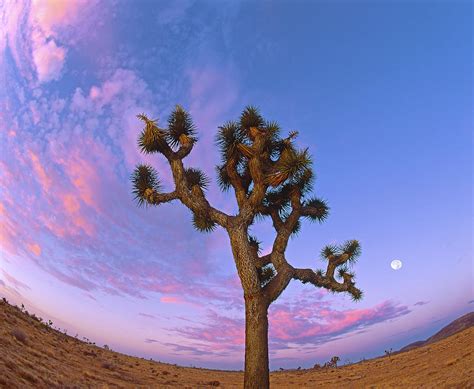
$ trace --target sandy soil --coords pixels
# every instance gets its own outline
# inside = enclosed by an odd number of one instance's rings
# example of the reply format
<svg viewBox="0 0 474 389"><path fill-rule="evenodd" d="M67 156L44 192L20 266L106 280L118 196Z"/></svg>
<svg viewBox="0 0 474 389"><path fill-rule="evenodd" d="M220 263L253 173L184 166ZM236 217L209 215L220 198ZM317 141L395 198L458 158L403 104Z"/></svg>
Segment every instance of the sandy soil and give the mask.
<svg viewBox="0 0 474 389"><path fill-rule="evenodd" d="M242 388L243 373L233 372L183 367L145 360L106 350L80 341L49 328L45 325L7 304L0 303L0 387L11 389L18 388L194 388L218 387L223 388ZM339 368L319 370L289 370L270 374L272 388L425 388L474 388L474 326L466 330L435 343L389 357L378 358Z"/></svg>

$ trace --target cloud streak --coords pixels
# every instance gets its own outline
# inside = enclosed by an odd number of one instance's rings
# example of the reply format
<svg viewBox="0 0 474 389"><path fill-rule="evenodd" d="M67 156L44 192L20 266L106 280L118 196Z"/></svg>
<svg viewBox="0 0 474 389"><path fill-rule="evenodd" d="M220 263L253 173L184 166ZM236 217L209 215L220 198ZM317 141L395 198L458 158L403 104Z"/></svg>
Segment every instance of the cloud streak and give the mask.
<svg viewBox="0 0 474 389"><path fill-rule="evenodd" d="M290 304L275 304L270 308L269 317L269 342L272 356L279 350L291 350L298 346L303 346L311 351L312 347L319 346L352 334L364 332L374 325L408 314L410 310L405 306L389 301L385 301L371 308L342 310L334 309L329 301L323 300L323 296L320 292L317 296L313 293L314 301L309 304L310 294L303 294ZM190 342L199 342L199 345L193 344L192 349L194 354L200 355L203 351L218 356L227 356L232 355L237 358L243 353L245 342L244 334L245 326L243 314L238 317L231 317L223 315L213 310L208 310L205 323L168 329L183 338L186 345ZM184 349L175 347L174 351L178 352Z"/></svg>

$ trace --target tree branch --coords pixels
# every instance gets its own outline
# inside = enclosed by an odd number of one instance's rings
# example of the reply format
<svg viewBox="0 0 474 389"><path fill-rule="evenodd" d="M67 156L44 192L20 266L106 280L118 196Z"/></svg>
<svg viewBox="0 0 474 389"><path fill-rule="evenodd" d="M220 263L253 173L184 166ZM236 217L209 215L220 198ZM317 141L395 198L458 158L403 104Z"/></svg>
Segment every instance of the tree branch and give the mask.
<svg viewBox="0 0 474 389"><path fill-rule="evenodd" d="M210 205L201 189L198 185L194 185L191 190L189 190L186 181L183 164L181 159L174 159L169 160L174 180L176 186L176 190L179 200L196 214L200 214L208 216L213 222L225 228L227 227L230 216L216 209Z"/></svg>
<svg viewBox="0 0 474 389"><path fill-rule="evenodd" d="M319 274L315 272L311 269L301 269L295 268L294 271L293 278L299 280L304 283L310 283L317 287L323 287L334 292L347 292L351 294L355 300L360 299L362 295L362 291L355 287L355 284L352 280L352 275L344 272L343 279L343 283L338 282L333 276L327 275Z"/></svg>
<svg viewBox="0 0 474 389"><path fill-rule="evenodd" d="M151 205L158 205L162 203L165 203L178 199L178 195L176 191L175 191L168 193L157 193L155 189L147 188L144 192L144 196L143 196L146 202Z"/></svg>
<svg viewBox="0 0 474 389"><path fill-rule="evenodd" d="M235 158L236 157L232 157L225 165L226 172L229 177L231 184L234 189L236 198L239 208L239 209L243 208L247 200L246 197L246 191L244 187L243 179L239 175L237 171L237 162Z"/></svg>
<svg viewBox="0 0 474 389"><path fill-rule="evenodd" d="M290 214L283 223L279 226L278 219L276 219L278 225L277 234L273 246L273 252L277 253L283 256L287 246L289 238L296 224L301 216L301 194L295 189L291 195L291 200L292 210ZM277 216L279 217L277 213L271 216L273 218ZM274 224L275 226L275 219Z"/></svg>
<svg viewBox="0 0 474 389"><path fill-rule="evenodd" d="M281 265L278 271L276 276L263 288L263 292L266 299L267 304L269 305L278 298L285 289L293 277L294 273L294 268L288 264L285 259L285 263Z"/></svg>

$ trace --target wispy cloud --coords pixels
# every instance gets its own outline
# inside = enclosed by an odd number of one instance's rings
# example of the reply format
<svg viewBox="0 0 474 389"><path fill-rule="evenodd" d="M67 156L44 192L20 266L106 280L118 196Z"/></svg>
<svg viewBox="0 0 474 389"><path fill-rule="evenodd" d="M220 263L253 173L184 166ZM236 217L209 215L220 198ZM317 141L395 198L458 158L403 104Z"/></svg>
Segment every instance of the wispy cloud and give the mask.
<svg viewBox="0 0 474 389"><path fill-rule="evenodd" d="M151 319L155 319L157 318L153 315L145 313L140 312L139 315L140 316Z"/></svg>
<svg viewBox="0 0 474 389"><path fill-rule="evenodd" d="M335 340L352 333L360 333L372 326L409 313L409 309L405 306L386 301L368 309L336 310L329 301L322 301L322 296L311 304L304 298L299 298L290 304L276 304L271 307L269 315L269 343L273 354L278 350L290 350L296 346L304 346L307 352L313 352L312 346L318 346ZM199 342L199 348L196 344L192 348L197 352L205 351L211 353L233 355L238 356L243 350L245 341L244 334L245 325L243 315L237 318L225 316L213 310L208 310L206 322L198 325L191 325L169 329L187 340L182 344L187 344L188 341Z"/></svg>
<svg viewBox="0 0 474 389"><path fill-rule="evenodd" d="M421 306L425 305L429 303L429 301L419 301L415 303L414 306Z"/></svg>
<svg viewBox="0 0 474 389"><path fill-rule="evenodd" d="M7 2L4 6L3 13L2 44L0 48L4 50L8 46L19 71L21 75L32 84L40 84L59 79L62 75L69 49L73 42L69 37L68 30L74 30L75 36L84 36L85 31L81 29L81 19L92 9L96 6L96 1L82 1L84 0L59 2L52 0L21 2Z"/></svg>
<svg viewBox="0 0 474 389"><path fill-rule="evenodd" d="M31 290L30 286L20 281L8 273L4 270L2 270L3 276L7 282L9 286L17 290L17 291L24 290L24 291ZM7 286L6 283L2 281L3 282L3 286Z"/></svg>

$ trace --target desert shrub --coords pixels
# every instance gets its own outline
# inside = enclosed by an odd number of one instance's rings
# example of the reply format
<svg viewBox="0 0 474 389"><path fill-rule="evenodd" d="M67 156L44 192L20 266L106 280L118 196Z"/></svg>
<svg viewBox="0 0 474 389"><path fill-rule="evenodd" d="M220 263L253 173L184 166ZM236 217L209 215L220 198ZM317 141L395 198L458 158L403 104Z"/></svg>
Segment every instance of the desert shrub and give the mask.
<svg viewBox="0 0 474 389"><path fill-rule="evenodd" d="M26 334L20 329L18 328L16 328L11 331L11 335L17 339L19 341L24 344L26 344L27 338Z"/></svg>
<svg viewBox="0 0 474 389"><path fill-rule="evenodd" d="M217 381L210 381L209 384L211 386L217 387L220 386L220 382L216 380Z"/></svg>
<svg viewBox="0 0 474 389"><path fill-rule="evenodd" d="M105 369L112 370L114 369L114 367L111 363L107 362L103 362L101 366L101 367Z"/></svg>

